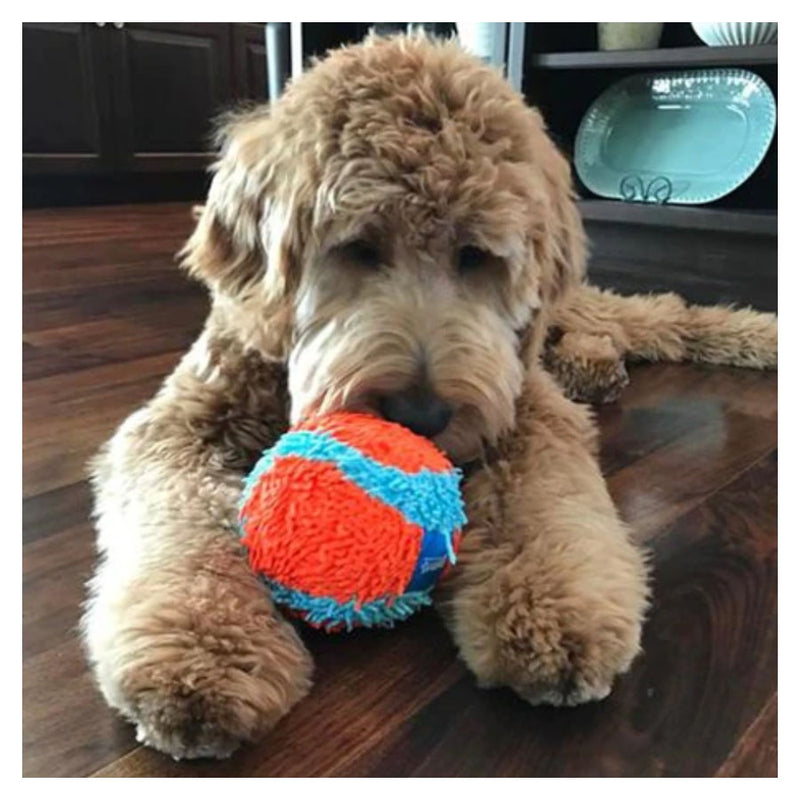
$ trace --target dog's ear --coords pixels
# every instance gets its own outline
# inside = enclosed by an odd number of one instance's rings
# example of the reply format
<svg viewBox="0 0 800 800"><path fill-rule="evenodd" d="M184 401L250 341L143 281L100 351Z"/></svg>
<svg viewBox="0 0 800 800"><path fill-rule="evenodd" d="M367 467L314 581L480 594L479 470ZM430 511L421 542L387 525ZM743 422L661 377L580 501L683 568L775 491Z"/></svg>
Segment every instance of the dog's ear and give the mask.
<svg viewBox="0 0 800 800"><path fill-rule="evenodd" d="M538 260L542 268L541 283L542 304L553 307L569 288L580 283L585 275L587 255L586 239L581 217L575 199L570 164L550 139L538 112L534 112L538 122L536 139L537 161L543 183L544 195L536 223L539 228L536 247Z"/></svg>
<svg viewBox="0 0 800 800"><path fill-rule="evenodd" d="M194 231L178 256L183 267L193 276L203 281L215 295L239 298L256 295L267 302L278 301L286 296L297 276L300 245L298 200L293 195L295 180L286 175L285 156L286 146L266 108L231 114L220 125L216 139L221 153L212 168L213 176L206 203L196 210L197 223Z"/></svg>
<svg viewBox="0 0 800 800"><path fill-rule="evenodd" d="M560 157L564 167L560 175L556 176L551 185L553 224L551 239L552 254L551 268L545 277L543 288L548 304L553 305L564 296L568 289L580 283L585 276L587 256L586 238L580 213L573 192L569 164Z"/></svg>

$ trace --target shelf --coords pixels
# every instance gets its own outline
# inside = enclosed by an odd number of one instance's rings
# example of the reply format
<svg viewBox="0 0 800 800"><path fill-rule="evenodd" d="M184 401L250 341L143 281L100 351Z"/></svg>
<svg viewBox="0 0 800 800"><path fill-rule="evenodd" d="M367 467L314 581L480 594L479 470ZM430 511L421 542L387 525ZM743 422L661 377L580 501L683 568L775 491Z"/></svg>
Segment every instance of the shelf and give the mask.
<svg viewBox="0 0 800 800"><path fill-rule="evenodd" d="M749 235L777 236L777 213L768 211L744 211L736 209L726 209L676 205L661 205L608 200L581 200L578 204L584 220L591 222L609 222L734 233Z"/></svg>
<svg viewBox="0 0 800 800"><path fill-rule="evenodd" d="M643 50L600 51L547 53L532 54L530 64L531 68L550 69L616 68L671 67L683 68L698 66L738 66L756 64L777 64L778 45L760 45L756 46L694 47L667 48Z"/></svg>

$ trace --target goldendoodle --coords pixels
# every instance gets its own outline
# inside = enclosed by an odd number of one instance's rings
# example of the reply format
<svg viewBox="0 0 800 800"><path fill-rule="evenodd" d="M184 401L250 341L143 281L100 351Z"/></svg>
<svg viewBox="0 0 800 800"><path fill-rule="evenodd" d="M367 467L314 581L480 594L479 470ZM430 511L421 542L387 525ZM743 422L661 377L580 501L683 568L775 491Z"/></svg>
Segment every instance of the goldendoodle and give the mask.
<svg viewBox="0 0 800 800"><path fill-rule="evenodd" d="M210 289L211 309L203 333L153 399L124 422L93 464L99 563L90 587L82 631L97 681L108 703L137 725L138 739L176 757L226 756L242 743L262 735L311 689L312 661L294 627L282 617L243 556L237 536L236 511L243 475L289 423L313 413L346 408L381 414L429 437L469 471L464 491L470 520L457 567L439 591L439 607L465 661L482 686L508 685L530 702L570 705L603 698L637 655L648 598L647 565L611 501L596 459L597 434L589 409L569 400L543 362L571 396L609 398L625 382L621 358L689 358L762 367L774 365L777 342L773 315L690 308L675 296L625 299L584 285L585 241L571 186L570 167L547 136L541 117L494 71L449 42L377 37L334 52L291 85L279 103L232 116L222 127L213 181L193 234L181 254L184 267Z"/></svg>

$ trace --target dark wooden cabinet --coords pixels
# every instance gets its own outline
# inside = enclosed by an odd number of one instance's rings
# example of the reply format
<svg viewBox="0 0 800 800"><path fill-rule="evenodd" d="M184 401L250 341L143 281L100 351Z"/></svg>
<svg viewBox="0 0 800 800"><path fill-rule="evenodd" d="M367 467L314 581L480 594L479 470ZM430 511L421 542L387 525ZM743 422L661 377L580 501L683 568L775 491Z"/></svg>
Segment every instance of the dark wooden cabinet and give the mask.
<svg viewBox="0 0 800 800"><path fill-rule="evenodd" d="M45 173L93 173L107 169L114 161L109 75L103 38L99 36L100 30L94 24L78 23L26 23L23 27L23 162L26 172Z"/></svg>
<svg viewBox="0 0 800 800"><path fill-rule="evenodd" d="M240 23L27 23L23 25L23 175L114 175L147 172L202 172L210 160L212 118L242 99L266 99L266 62L263 25Z"/></svg>
<svg viewBox="0 0 800 800"><path fill-rule="evenodd" d="M241 23L232 25L233 87L236 100L266 100L268 80L264 26L259 24Z"/></svg>
<svg viewBox="0 0 800 800"><path fill-rule="evenodd" d="M212 119L233 101L231 74L231 25L225 24L145 23L124 23L121 28L109 28L115 129L119 167L129 170L197 169L206 163L211 148L210 138Z"/></svg>

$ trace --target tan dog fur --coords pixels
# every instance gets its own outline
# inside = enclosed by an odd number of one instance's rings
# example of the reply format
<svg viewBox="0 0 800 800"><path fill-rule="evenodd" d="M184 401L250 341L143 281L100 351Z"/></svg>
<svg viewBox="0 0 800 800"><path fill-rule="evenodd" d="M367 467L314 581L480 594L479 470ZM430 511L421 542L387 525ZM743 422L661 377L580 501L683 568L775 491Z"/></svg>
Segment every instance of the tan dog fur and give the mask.
<svg viewBox="0 0 800 800"><path fill-rule="evenodd" d="M624 360L661 361L691 361L758 369L777 369L777 322L774 315L743 308L691 306L675 294L621 297L583 283L568 292L553 313L543 360L569 398L594 402L607 402L616 399L628 381Z"/></svg>
<svg viewBox="0 0 800 800"><path fill-rule="evenodd" d="M638 326L629 302L582 286L585 256L583 231L571 191L569 166L547 137L541 118L494 72L450 43L378 38L335 52L297 81L271 110L256 109L227 121L209 196L182 256L186 269L209 286L212 306L204 332L153 400L124 423L93 465L100 562L92 580L84 623L84 638L99 686L108 702L136 724L140 740L176 757L223 756L263 734L311 689L312 663L296 631L279 613L250 570L238 544L235 516L243 475L293 418L342 407L374 410L376 396L426 379L456 410L451 424L434 440L458 462L480 464L464 486L470 521L458 566L440 590L439 606L465 661L482 685L508 685L532 703L572 704L603 698L637 654L648 595L646 561L616 513L597 464L597 434L588 408L571 403L539 363L547 330L553 322L583 338L561 353L568 369L625 355L709 358L707 350L681 338L688 312L677 298L641 302L662 304L671 324ZM729 361L751 362L740 329L731 328L725 313L716 351ZM771 353L773 319L760 316L754 352ZM466 247L481 254L464 268Z"/></svg>

